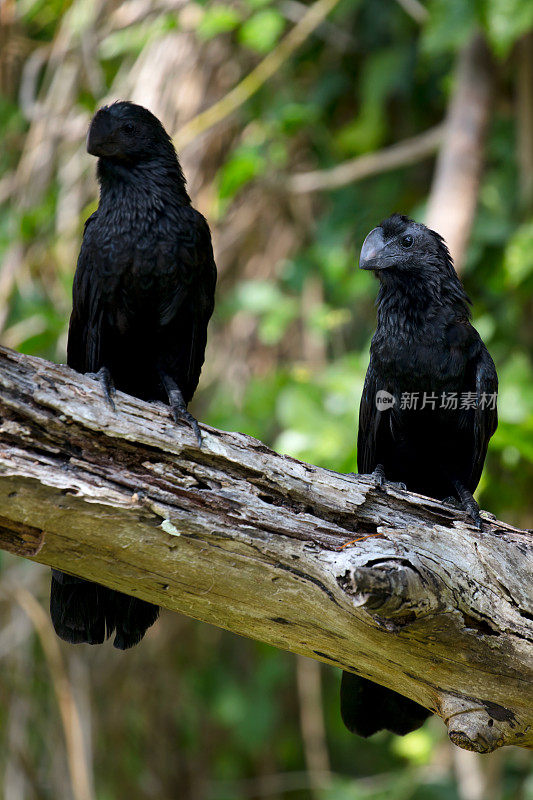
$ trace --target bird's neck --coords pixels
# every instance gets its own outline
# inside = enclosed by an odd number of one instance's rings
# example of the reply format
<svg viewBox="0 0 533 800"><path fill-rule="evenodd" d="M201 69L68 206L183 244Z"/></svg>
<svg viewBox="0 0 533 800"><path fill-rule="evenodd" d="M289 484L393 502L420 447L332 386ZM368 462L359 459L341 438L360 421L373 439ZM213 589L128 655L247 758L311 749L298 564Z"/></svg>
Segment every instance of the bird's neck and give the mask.
<svg viewBox="0 0 533 800"><path fill-rule="evenodd" d="M404 277L396 277L392 280L382 281L377 299L378 311L378 330L386 329L389 335L393 332L408 334L422 334L429 324L433 330L440 320L444 326L454 319L468 319L470 315L467 297L459 280L448 280L439 278L414 280L412 274Z"/></svg>
<svg viewBox="0 0 533 800"><path fill-rule="evenodd" d="M178 162L169 160L153 161L131 165L117 163L105 158L99 158L98 163L97 174L100 185L100 209L104 212L116 208L117 204L130 206L145 211L156 211L190 204L191 202L186 190L184 177Z"/></svg>

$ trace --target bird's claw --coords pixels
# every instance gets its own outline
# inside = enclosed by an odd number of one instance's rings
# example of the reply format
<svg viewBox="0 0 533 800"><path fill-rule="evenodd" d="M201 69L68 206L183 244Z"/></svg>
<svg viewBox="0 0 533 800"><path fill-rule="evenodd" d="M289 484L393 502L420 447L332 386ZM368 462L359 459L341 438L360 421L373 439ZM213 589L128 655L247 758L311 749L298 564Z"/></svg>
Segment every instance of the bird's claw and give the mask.
<svg viewBox="0 0 533 800"><path fill-rule="evenodd" d="M482 530L482 521L477 503L465 503L464 508L465 512L470 516L475 526L478 530Z"/></svg>
<svg viewBox="0 0 533 800"><path fill-rule="evenodd" d="M173 393L171 391L170 403L173 419L177 424L184 423L191 427L196 437L198 445L201 449L202 445L202 437L198 422L189 411L185 408L181 399L177 399L173 397Z"/></svg>
<svg viewBox="0 0 533 800"><path fill-rule="evenodd" d="M175 413L173 409L173 415L174 419L178 424L182 422L189 425L192 429L196 437L197 442L199 447L202 448L202 437L198 422L189 411L183 411Z"/></svg>
<svg viewBox="0 0 533 800"><path fill-rule="evenodd" d="M379 463L371 474L371 478L372 478L377 488L384 488L385 482L386 484L386 479L384 469L382 465Z"/></svg>
<svg viewBox="0 0 533 800"><path fill-rule="evenodd" d="M384 490L388 487L391 488L406 491L407 489L406 484L402 482L393 482L386 479L384 468L381 464L378 464L375 469L371 474L371 476L377 488Z"/></svg>
<svg viewBox="0 0 533 800"><path fill-rule="evenodd" d="M482 520L480 514L479 507L472 494L459 480L454 481L454 487L458 495L460 506L465 513L471 518L475 526L480 530L482 530Z"/></svg>
<svg viewBox="0 0 533 800"><path fill-rule="evenodd" d="M469 502L470 501L462 502L451 496L446 498L442 501L443 505L465 512L472 520L475 526L480 530L482 530L482 520L480 516L479 509L475 501Z"/></svg>
<svg viewBox="0 0 533 800"><path fill-rule="evenodd" d="M113 398L116 393L116 391L110 371L107 367L103 367L95 373L90 372L86 373L87 377L97 380L101 385L103 389L105 399L111 410L115 413L116 407Z"/></svg>

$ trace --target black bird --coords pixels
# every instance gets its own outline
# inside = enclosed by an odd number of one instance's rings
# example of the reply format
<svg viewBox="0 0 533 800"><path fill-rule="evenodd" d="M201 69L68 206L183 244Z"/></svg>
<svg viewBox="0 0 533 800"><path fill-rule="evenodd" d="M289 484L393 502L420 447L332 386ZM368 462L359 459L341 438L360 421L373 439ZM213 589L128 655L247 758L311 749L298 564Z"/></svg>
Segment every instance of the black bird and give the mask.
<svg viewBox="0 0 533 800"><path fill-rule="evenodd" d="M379 486L386 486L387 481L395 482L412 491L441 500L452 499L467 512L477 527L481 528L479 508L473 496L481 475L489 441L497 426L496 402L498 382L494 363L478 333L470 322L470 302L456 273L447 246L440 235L405 216L394 214L369 233L361 249L360 268L374 271L380 282L377 329L371 343L370 358L360 408L358 442L358 469L360 473L371 473ZM341 714L348 729L366 737L383 728L402 734L418 728L431 712L411 700L356 675L344 672L341 687Z"/></svg>
<svg viewBox="0 0 533 800"><path fill-rule="evenodd" d="M192 207L180 165L171 140L158 119L149 110L129 102L118 102L100 109L92 120L87 139L87 151L98 158L97 174L100 185L99 208L87 220L73 285L73 308L69 327L67 364L81 373L91 373L101 381L109 404L114 409L115 388L148 401L168 402L175 421L189 423L201 445L198 423L186 409L199 381L205 350L208 324L214 305L216 270L207 220ZM100 643L115 630L114 646L122 650L137 644L159 615L157 606L53 569L50 607L56 633L68 642Z"/></svg>

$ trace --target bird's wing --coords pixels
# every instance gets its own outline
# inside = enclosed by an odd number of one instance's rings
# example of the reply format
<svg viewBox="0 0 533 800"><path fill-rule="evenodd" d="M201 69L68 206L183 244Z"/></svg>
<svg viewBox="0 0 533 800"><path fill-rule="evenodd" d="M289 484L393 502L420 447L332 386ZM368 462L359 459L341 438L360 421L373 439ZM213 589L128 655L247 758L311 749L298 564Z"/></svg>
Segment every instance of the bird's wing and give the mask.
<svg viewBox="0 0 533 800"><path fill-rule="evenodd" d="M85 223L84 234L73 283L73 307L69 327L67 350L67 364L81 373L96 371L103 365L99 363L103 320L103 299L101 294L98 290L98 282L94 280L94 272L99 255L93 241L92 233L97 211Z"/></svg>
<svg viewBox="0 0 533 800"><path fill-rule="evenodd" d="M474 443L471 478L471 484L468 488L473 492L480 480L489 441L496 429L498 420L496 404L496 399L498 388L498 380L495 366L491 357L483 342L479 340L481 346L475 369L475 389L477 397L477 405L475 411L474 436Z"/></svg>
<svg viewBox="0 0 533 800"><path fill-rule="evenodd" d="M173 356L181 361L179 372L185 376L186 385L180 387L186 400L190 399L197 385L204 358L207 336L207 326L213 311L217 272L213 254L210 231L207 223L201 214L191 208L184 210L184 221L178 232L178 239L173 255L173 266L169 290L161 299L159 310L159 322L160 330L171 329L187 319L187 336ZM186 363L186 370L181 366Z"/></svg>
<svg viewBox="0 0 533 800"><path fill-rule="evenodd" d="M184 218L177 232L177 238L170 251L162 251L162 259L172 259L171 276L172 285L162 298L159 308L159 325L164 326L175 319L186 299L190 300L191 291L198 291L198 298L203 309L203 300L212 308L216 278L216 273L209 227L203 216L191 208L185 208Z"/></svg>
<svg viewBox="0 0 533 800"><path fill-rule="evenodd" d="M360 405L357 450L357 458L358 472L362 474L371 473L375 467L377 434L382 413L376 407L377 378L371 358L366 375Z"/></svg>

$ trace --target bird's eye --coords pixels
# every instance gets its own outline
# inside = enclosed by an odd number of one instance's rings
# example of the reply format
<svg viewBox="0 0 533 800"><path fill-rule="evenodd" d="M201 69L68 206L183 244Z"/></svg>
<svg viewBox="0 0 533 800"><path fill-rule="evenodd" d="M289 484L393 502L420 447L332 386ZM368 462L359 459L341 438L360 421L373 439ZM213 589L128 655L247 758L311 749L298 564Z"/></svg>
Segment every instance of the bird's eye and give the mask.
<svg viewBox="0 0 533 800"><path fill-rule="evenodd" d="M407 249L410 248L413 244L414 240L412 235L406 235L401 238L401 246Z"/></svg>
<svg viewBox="0 0 533 800"><path fill-rule="evenodd" d="M126 133L131 135L134 131L134 127L133 123L129 122L127 122L122 125L122 130Z"/></svg>

